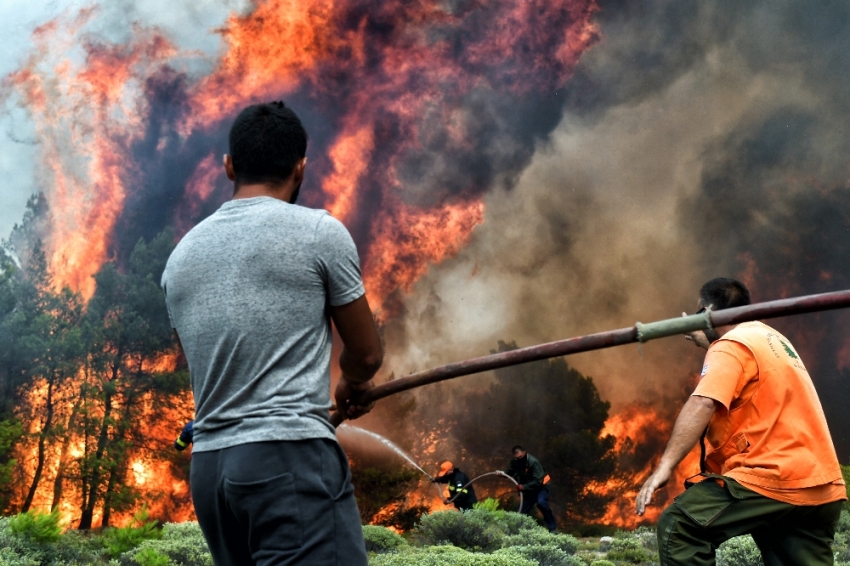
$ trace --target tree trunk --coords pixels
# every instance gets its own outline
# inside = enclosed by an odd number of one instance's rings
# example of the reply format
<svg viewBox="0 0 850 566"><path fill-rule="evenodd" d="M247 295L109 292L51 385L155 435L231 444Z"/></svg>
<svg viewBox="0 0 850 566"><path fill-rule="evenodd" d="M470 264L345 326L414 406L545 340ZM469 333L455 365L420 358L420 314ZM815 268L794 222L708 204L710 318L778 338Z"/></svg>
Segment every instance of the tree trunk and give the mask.
<svg viewBox="0 0 850 566"><path fill-rule="evenodd" d="M72 432L75 422L84 399L84 394L81 389L80 396L75 404L69 417L65 428L66 432L62 445L59 458L59 463L56 476L54 480L53 497L51 509L57 508L61 501L65 476L65 471L71 463L68 452L72 436Z"/></svg>
<svg viewBox="0 0 850 566"><path fill-rule="evenodd" d="M24 513L30 509L44 469L46 446L46 440L51 431L54 411L53 400L53 393L56 376L54 370L49 378L45 409L45 418L38 441L37 456L37 464L27 496L20 511Z"/></svg>
<svg viewBox="0 0 850 566"><path fill-rule="evenodd" d="M107 385L104 400L104 414L98 439L95 457L92 467L88 493L86 503L83 507L78 530L91 530L94 511L97 501L97 492L101 479L101 460L105 453L109 438L108 434L112 408L112 401L113 393L111 389L118 379L119 366L121 357L120 350L112 367L112 376Z"/></svg>

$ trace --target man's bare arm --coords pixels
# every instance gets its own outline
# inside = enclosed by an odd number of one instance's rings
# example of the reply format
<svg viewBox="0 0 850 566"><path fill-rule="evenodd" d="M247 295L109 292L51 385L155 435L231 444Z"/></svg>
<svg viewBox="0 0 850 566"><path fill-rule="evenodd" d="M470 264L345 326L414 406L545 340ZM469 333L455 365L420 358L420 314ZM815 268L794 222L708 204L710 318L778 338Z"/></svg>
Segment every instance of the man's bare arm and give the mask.
<svg viewBox="0 0 850 566"><path fill-rule="evenodd" d="M351 303L336 307L331 307L331 315L344 346L339 361L342 374L334 394L338 409L346 418L354 419L370 411L374 404L362 405L357 403L357 397L365 391L373 387L372 378L381 366L383 361L383 347L367 300L365 295Z"/></svg>
<svg viewBox="0 0 850 566"><path fill-rule="evenodd" d="M344 346L339 362L344 377L350 382L356 384L363 383L370 380L381 367L383 360L383 347L366 297L365 295L346 305L330 308L331 316Z"/></svg>
<svg viewBox="0 0 850 566"><path fill-rule="evenodd" d="M672 476L672 472L697 443L710 420L720 404L712 399L699 396L691 396L683 407L676 421L667 446L657 468L643 486L636 499L636 511L637 515L643 515L655 491L666 484Z"/></svg>

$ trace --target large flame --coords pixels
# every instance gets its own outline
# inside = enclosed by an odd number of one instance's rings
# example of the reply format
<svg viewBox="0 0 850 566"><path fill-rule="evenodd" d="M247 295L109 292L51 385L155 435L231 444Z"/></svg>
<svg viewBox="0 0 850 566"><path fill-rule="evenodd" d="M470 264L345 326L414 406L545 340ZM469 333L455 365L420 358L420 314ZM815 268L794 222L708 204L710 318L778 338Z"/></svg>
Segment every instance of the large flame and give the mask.
<svg viewBox="0 0 850 566"><path fill-rule="evenodd" d="M613 435L616 439L615 450L619 457L622 475L602 485L594 485L589 488L600 493L616 495L600 522L625 528L633 528L644 522L655 523L666 505L676 495L684 490L683 481L699 471L699 450L692 451L677 468L673 477L666 486L657 492L643 517L635 516L635 503L638 492L653 471L670 435L672 424L651 407L641 404L631 405L609 418L600 436Z"/></svg>
<svg viewBox="0 0 850 566"><path fill-rule="evenodd" d="M260 0L249 14L231 16L220 30L223 54L206 77L180 70L198 54L184 51L158 31L137 26L126 45L98 39L87 26L98 17L97 7L61 17L35 30L33 51L22 67L3 80L2 101L15 101L28 110L35 125L41 160L38 179L50 208L43 237L54 282L91 298L95 289L94 275L106 261L122 258L118 227L134 221L173 227L180 236L222 201L221 140L236 112L248 103L283 98L297 110L308 109L306 122L313 137L305 203L327 209L348 226L359 246L368 296L384 320L399 313L397 297L410 290L432 265L458 253L484 218L483 194L497 182L509 184L523 161L509 153L523 144L513 141L479 152L477 145L498 135L499 122L513 119L513 107L535 93L545 96L564 86L582 53L598 39L591 17L596 8L594 0L499 0L453 7L439 0L370 2L318 0ZM127 478L150 503L152 514L176 520L192 516L185 483L175 480L165 459L149 453L132 458ZM150 166L181 165L182 186L155 199L156 211L145 218L139 206L152 189ZM169 447L192 404L189 398L180 408L151 418L148 443ZM51 483L61 459L52 453L35 505L49 508ZM65 516L74 512L81 494L67 494L60 506ZM167 369L174 360L155 360L157 369ZM80 450L73 442L64 453L72 458ZM487 100L501 97L501 106L488 109ZM26 459L24 475L32 473L31 457ZM33 408L38 406L39 392L33 391Z"/></svg>

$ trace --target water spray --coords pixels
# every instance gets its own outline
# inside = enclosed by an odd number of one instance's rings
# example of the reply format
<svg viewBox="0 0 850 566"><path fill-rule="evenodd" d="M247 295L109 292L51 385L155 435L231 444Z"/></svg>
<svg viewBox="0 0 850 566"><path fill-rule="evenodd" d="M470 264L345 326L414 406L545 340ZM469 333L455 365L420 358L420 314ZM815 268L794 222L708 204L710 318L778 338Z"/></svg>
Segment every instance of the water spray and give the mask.
<svg viewBox="0 0 850 566"><path fill-rule="evenodd" d="M708 310L699 314L663 320L645 324L638 322L634 326L547 343L462 361L412 374L377 386L367 391L358 399L358 403L367 404L395 394L426 385L481 372L546 359L633 343L642 343L655 339L749 321L838 309L850 307L850 289L828 293L804 296L759 303L717 311ZM336 410L331 416L331 422L336 428L346 418Z"/></svg>
<svg viewBox="0 0 850 566"><path fill-rule="evenodd" d="M429 474L409 456L395 444L388 439L378 434L368 430L348 424L342 426L343 430L355 432L366 436L377 441L391 450L427 477L430 482L434 478ZM444 500L442 492L438 486L434 484L439 493L440 499Z"/></svg>

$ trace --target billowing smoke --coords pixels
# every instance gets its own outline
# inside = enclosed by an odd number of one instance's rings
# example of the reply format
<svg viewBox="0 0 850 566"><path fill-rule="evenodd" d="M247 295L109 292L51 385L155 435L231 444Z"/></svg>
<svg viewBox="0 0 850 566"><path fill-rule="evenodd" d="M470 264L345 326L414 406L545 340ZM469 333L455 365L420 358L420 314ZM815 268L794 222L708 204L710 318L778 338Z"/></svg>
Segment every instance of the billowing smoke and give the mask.
<svg viewBox="0 0 850 566"><path fill-rule="evenodd" d="M196 57L170 38L178 30L140 26L124 37L111 27L93 35L88 26L103 14L68 15L38 31L32 56L4 82L4 101L32 114L41 160L39 177L54 216L46 234L56 267L70 266L66 281L84 289L97 266L109 257L123 258L136 242L172 225L184 232L229 196L218 167L230 118L247 102L282 97L301 114L311 135L305 204L326 207L350 227L361 250L369 297L381 310L388 353L387 373L401 374L488 352L501 340L515 340L520 346L692 312L700 283L716 275L737 276L751 286L755 301L850 286L850 186L848 178L850 7L836 2L676 2L671 0L528 2L290 2L270 0L239 8L222 29L219 57ZM615 414L634 403L670 417L691 385L702 353L683 340L671 340L576 356L568 361L595 382ZM850 422L843 407L850 401L850 343L844 334L850 315L832 313L775 322L798 346L818 386L842 461L850 457ZM427 400L436 395L461 414L466 391L490 387L488 375L421 392L420 419L442 425ZM420 451L423 458L454 458L451 431L440 431L446 446ZM530 385L524 395L542 397L548 392Z"/></svg>
<svg viewBox="0 0 850 566"><path fill-rule="evenodd" d="M468 246L456 257L431 270L405 302L406 316L393 323L389 337L394 364L405 372L488 351L500 339L515 339L521 346L694 311L698 287L711 276L737 276L751 286L755 301L850 287L850 195L847 128L850 121L850 86L847 82L850 8L837 3L601 2L596 16L603 40L583 57L574 77L559 94L566 100L562 121L547 140L538 142L533 160L513 190L494 190L485 198L486 214ZM671 403L699 367L701 353L683 340L669 339L648 345L575 356L569 362L594 378L616 413L630 402ZM848 315L832 313L774 322L799 346L818 386L842 462L850 456L850 422L843 407L850 401Z"/></svg>

